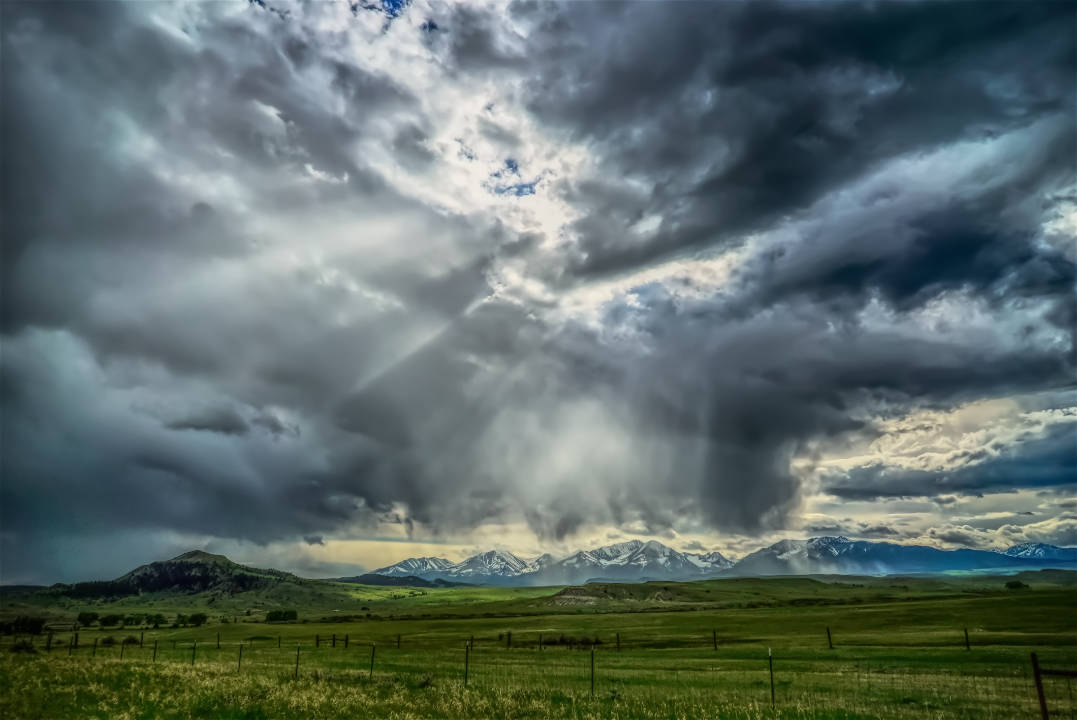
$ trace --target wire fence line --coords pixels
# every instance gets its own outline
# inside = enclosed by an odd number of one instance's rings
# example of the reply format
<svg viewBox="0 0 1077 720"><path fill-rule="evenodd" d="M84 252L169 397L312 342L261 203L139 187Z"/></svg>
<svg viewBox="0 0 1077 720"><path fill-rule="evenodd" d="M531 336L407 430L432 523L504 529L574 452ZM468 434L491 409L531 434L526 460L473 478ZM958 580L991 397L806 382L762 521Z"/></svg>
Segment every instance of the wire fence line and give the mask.
<svg viewBox="0 0 1077 720"><path fill-rule="evenodd" d="M8 652L23 644L48 658L65 657L90 662L187 665L223 673L270 673L284 677L328 673L355 683L402 678L414 684L457 683L476 690L527 688L568 696L665 698L674 695L719 695L728 701L762 704L825 703L839 693L865 703L897 703L921 709L925 715L965 698L1012 707L1020 716L1037 717L1041 711L1035 683L1026 651L1002 646L976 649L992 653L991 663L983 664L963 643L942 658L936 646L898 646L796 647L768 649L752 642L722 642L702 633L677 639L615 636L613 640L548 632L527 634L487 633L450 640L443 638L414 638L388 633L358 637L353 633L294 635L253 634L236 639L202 631L198 637L176 637L177 633L131 633L107 645L101 630L50 637L8 637L0 641ZM1050 717L1077 717L1071 678L1061 677L1043 680L1044 701L1050 708Z"/></svg>

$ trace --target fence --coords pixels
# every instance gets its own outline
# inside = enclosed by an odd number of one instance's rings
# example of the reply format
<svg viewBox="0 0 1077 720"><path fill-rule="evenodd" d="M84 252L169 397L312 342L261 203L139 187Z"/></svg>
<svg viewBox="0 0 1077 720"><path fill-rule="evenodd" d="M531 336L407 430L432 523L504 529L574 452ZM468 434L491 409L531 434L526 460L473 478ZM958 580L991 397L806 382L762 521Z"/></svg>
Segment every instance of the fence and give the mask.
<svg viewBox="0 0 1077 720"><path fill-rule="evenodd" d="M970 644L967 632L957 631L949 648L843 646L829 628L820 628L818 647L765 647L752 638L725 636L714 628L677 636L622 633L582 636L555 631L483 633L465 637L413 638L396 633L305 633L305 628L290 626L285 633L223 640L220 633L201 629L196 637L176 637L177 632L142 632L105 645L106 631L84 629L66 636L51 635L34 639L34 647L44 654L100 662L189 665L226 673L269 673L294 679L308 673L329 674L356 682L375 682L388 677L415 686L433 683L458 683L470 690L521 689L546 692L550 697L615 698L631 695L660 701L673 696L777 707L810 702L827 706L839 694L865 713L882 703L927 709L965 703L970 717L985 702L1003 709L996 717L1048 717L1072 716L1077 712L1070 683L1077 673L1043 668L1009 648ZM1066 683L1043 684L1043 676L1064 678ZM1066 665L1074 655L1068 651L1059 661ZM5 638L7 644L27 638Z"/></svg>

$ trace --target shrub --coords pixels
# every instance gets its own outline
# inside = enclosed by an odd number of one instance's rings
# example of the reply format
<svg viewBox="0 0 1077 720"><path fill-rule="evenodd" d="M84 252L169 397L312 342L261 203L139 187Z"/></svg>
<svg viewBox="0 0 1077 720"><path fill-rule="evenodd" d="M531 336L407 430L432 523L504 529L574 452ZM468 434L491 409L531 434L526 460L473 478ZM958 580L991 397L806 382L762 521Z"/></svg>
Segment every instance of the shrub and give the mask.
<svg viewBox="0 0 1077 720"><path fill-rule="evenodd" d="M291 609L289 610L273 610L268 612L266 616L266 622L285 622L296 621L298 618L297 610Z"/></svg>
<svg viewBox="0 0 1077 720"><path fill-rule="evenodd" d="M101 616L99 621L101 626L102 627L119 625L123 619L122 615L114 614Z"/></svg>
<svg viewBox="0 0 1077 720"><path fill-rule="evenodd" d="M189 618L189 623L194 626L200 626L206 623L208 616L204 613L193 613Z"/></svg>
<svg viewBox="0 0 1077 720"><path fill-rule="evenodd" d="M87 626L91 625L98 620L99 616L98 612L85 611L78 613L77 621L80 625Z"/></svg>
<svg viewBox="0 0 1077 720"><path fill-rule="evenodd" d="M1007 589L1014 590L1026 589L1030 586L1018 580L1010 580L1005 583L1005 586Z"/></svg>

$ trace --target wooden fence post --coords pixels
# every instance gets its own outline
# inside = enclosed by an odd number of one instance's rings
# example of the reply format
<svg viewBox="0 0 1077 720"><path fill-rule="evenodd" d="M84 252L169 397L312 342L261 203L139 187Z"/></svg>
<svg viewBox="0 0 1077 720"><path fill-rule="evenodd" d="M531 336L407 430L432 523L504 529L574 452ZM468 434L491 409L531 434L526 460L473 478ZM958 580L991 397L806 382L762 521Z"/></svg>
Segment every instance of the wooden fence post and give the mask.
<svg viewBox="0 0 1077 720"><path fill-rule="evenodd" d="M970 649L970 645L968 632L967 628L964 628L964 635L966 650L969 651Z"/></svg>
<svg viewBox="0 0 1077 720"><path fill-rule="evenodd" d="M97 637L96 639L95 637L93 644L92 657L96 657L96 652L98 641Z"/></svg>
<svg viewBox="0 0 1077 720"><path fill-rule="evenodd" d="M72 650L74 646L73 639L69 640L68 649L68 656L70 656L72 652Z"/></svg>
<svg viewBox="0 0 1077 720"><path fill-rule="evenodd" d="M334 632L331 637L331 647L335 649L336 643L336 635Z"/></svg>
<svg viewBox="0 0 1077 720"><path fill-rule="evenodd" d="M196 653L197 641L194 641L193 645L192 646L192 653L191 664L194 665L195 661Z"/></svg>
<svg viewBox="0 0 1077 720"><path fill-rule="evenodd" d="M373 641L371 644L371 652L370 669L368 677L368 680L372 680L372 676L374 667L375 653L376 646Z"/></svg>
<svg viewBox="0 0 1077 720"><path fill-rule="evenodd" d="M242 641L239 646L239 649L237 665L237 671L238 673L241 669L243 649Z"/></svg>
<svg viewBox="0 0 1077 720"><path fill-rule="evenodd" d="M220 633L218 630L216 637L216 649L220 651Z"/></svg>
<svg viewBox="0 0 1077 720"><path fill-rule="evenodd" d="M716 651L718 650L718 645L717 634L716 629L712 629L712 636L713 650Z"/></svg>
<svg viewBox="0 0 1077 720"><path fill-rule="evenodd" d="M144 644L144 630L140 631L140 635L139 642L140 649L143 648Z"/></svg>
<svg viewBox="0 0 1077 720"><path fill-rule="evenodd" d="M538 645L538 650L541 651L543 650L543 637L541 633L539 634Z"/></svg>
<svg viewBox="0 0 1077 720"><path fill-rule="evenodd" d="M316 635L316 648L319 648L320 646L320 637L317 633Z"/></svg>
<svg viewBox="0 0 1077 720"><path fill-rule="evenodd" d="M278 635L278 649L280 649L281 645L281 637L282 636Z"/></svg>
<svg viewBox="0 0 1077 720"><path fill-rule="evenodd" d="M1039 702L1042 720L1049 720L1049 714L1043 687L1041 673L1036 652L1031 652L1031 660L1035 684Z"/></svg>
<svg viewBox="0 0 1077 720"><path fill-rule="evenodd" d="M349 634L345 634L344 639L344 648L348 650L349 644Z"/></svg>
<svg viewBox="0 0 1077 720"><path fill-rule="evenodd" d="M831 632L831 631L828 625L825 632L827 632L828 648L832 650L833 648Z"/></svg>
<svg viewBox="0 0 1077 720"><path fill-rule="evenodd" d="M464 686L467 687L468 682L469 666L470 644L466 642L465 645L465 657L464 680Z"/></svg>
<svg viewBox="0 0 1077 720"><path fill-rule="evenodd" d="M79 646L79 633L76 631L74 634L74 643L76 648L80 647Z"/></svg>
<svg viewBox="0 0 1077 720"><path fill-rule="evenodd" d="M512 635L511 631L508 631L506 635L506 646L507 648L511 648L512 639Z"/></svg>
<svg viewBox="0 0 1077 720"><path fill-rule="evenodd" d="M294 677L298 679L298 673L300 657L300 646L297 642L296 656L295 671Z"/></svg>
<svg viewBox="0 0 1077 720"><path fill-rule="evenodd" d="M48 634L46 648L47 651L51 651L51 649L53 638L53 633L50 631Z"/></svg>
<svg viewBox="0 0 1077 720"><path fill-rule="evenodd" d="M773 709L775 705L775 693L773 669L772 652L771 648L768 648L768 666L770 678L771 702Z"/></svg>
<svg viewBox="0 0 1077 720"><path fill-rule="evenodd" d="M155 639L154 641L152 662L155 662L156 660L158 641Z"/></svg>

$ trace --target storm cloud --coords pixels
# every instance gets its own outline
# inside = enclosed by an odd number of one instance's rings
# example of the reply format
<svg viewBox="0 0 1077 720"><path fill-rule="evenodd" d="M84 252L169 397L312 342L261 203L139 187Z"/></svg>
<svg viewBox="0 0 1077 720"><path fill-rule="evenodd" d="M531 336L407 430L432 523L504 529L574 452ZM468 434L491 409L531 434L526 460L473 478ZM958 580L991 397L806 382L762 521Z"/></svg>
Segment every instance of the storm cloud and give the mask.
<svg viewBox="0 0 1077 720"><path fill-rule="evenodd" d="M268 1L209 3L3 3L3 117L2 530L4 581L51 580L68 571L56 538L100 540L116 533L242 543L331 547L335 538L377 537L389 526L429 538L469 539L482 526L520 524L539 544L565 542L590 529L748 537L839 526L865 537L916 539L914 531L864 517L826 524L799 521L813 502L930 498L946 513L956 497L1046 488L1072 496L1077 469L1073 399L1077 329L1077 123L1074 118L1077 19L1068 3L685 3L299 4ZM986 543L957 526L920 534L925 541ZM914 430L925 412L965 417L941 430ZM907 460L941 456L934 467Z"/></svg>

